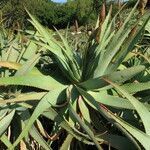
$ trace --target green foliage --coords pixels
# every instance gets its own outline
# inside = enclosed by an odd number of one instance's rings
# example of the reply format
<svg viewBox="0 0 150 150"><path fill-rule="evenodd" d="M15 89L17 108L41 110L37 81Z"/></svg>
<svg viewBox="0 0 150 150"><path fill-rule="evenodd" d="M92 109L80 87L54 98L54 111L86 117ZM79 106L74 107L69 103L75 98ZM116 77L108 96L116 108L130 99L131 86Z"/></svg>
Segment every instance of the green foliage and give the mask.
<svg viewBox="0 0 150 150"><path fill-rule="evenodd" d="M131 8L135 5L137 1L135 0L129 0L127 4L128 7Z"/></svg>
<svg viewBox="0 0 150 150"><path fill-rule="evenodd" d="M85 25L92 20L89 19L94 16L93 7L91 7L93 4L91 0L78 0L74 2L76 5L76 10L75 17L79 22L82 26L83 24Z"/></svg>
<svg viewBox="0 0 150 150"><path fill-rule="evenodd" d="M13 0L8 0L6 4L6 1L5 4L1 9L3 13L4 19L6 16L7 21L6 22L6 27L10 27L13 23L15 27L18 22L20 26L25 28L29 26L29 23L25 20L29 17L28 16L24 8L25 7L35 16L37 17L40 22L41 23L46 26L50 28L54 28L52 27L54 26L58 28L63 28L67 27L68 23L73 24L76 18L78 20L80 24L86 24L95 16L94 12L92 12L93 9L91 0L81 1L82 0L68 2L64 4L59 4L46 0L39 0L35 2L34 0L26 0L20 1L16 0L12 1Z"/></svg>
<svg viewBox="0 0 150 150"><path fill-rule="evenodd" d="M66 28L69 23L72 24L74 23L74 16L76 12L76 9L74 4L72 3L65 3L67 4L59 5L55 6L53 12L54 10L54 17L51 21L52 25L57 27L60 28Z"/></svg>
<svg viewBox="0 0 150 150"><path fill-rule="evenodd" d="M21 27L27 27L29 25L26 21L28 17L28 16L25 10L25 7L29 10L36 16L37 16L43 25L49 26L50 23L50 27L52 22L48 19L54 19L54 13L52 8L56 5L53 2L45 0L39 0L35 2L34 0L22 0L24 1L13 0L15 1L9 0L2 9L2 11L7 20L7 22L6 22L8 27L12 26L12 24L16 24L18 22Z"/></svg>
<svg viewBox="0 0 150 150"><path fill-rule="evenodd" d="M1 98L0 103L0 121L1 141L6 145L8 149L16 149L19 143L21 147L25 146L31 148L31 143L34 143L35 150L42 147L45 149L52 149L55 139L59 137L62 144L57 146L61 149L85 149L85 144L94 145L99 149L103 149L103 145L108 145L109 148L124 149L128 146L131 149L150 149L149 141L150 137L149 125L150 119L150 106L148 102L149 95L143 93L150 89L148 76L150 75L148 71L147 63L138 58L139 64L129 66L129 61L133 59L133 55L129 56L136 48L144 33L146 25L150 18L149 15L145 15L133 25L129 25L135 12L136 5L119 28L115 26L117 15L111 20L111 10L108 14L103 23L97 27L89 38L84 50L76 52L72 48L66 38L56 31L57 36L59 36L59 40L56 40L54 33L44 27L29 13L30 21L35 28L37 32L29 32L25 43L22 41L25 37L19 34L15 36L13 34L9 35L2 27L0 36L1 40L1 54L0 69L1 73L0 84L2 87L0 91ZM44 55L51 56L52 60L49 64L47 73L40 67L37 64ZM54 122L52 130L50 132L48 124L50 120ZM10 139L6 138L10 135L9 125L13 130L12 130ZM46 126L41 120L47 118ZM63 133L67 133L61 138ZM137 78L140 74L140 79ZM147 82L140 82L144 80Z"/></svg>

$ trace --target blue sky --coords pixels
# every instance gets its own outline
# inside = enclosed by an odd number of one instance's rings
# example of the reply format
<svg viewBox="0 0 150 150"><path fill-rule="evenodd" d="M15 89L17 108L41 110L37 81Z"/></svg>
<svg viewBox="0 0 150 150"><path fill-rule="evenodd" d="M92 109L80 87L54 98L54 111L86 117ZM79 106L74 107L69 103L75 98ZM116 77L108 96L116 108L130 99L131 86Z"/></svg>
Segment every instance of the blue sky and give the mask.
<svg viewBox="0 0 150 150"><path fill-rule="evenodd" d="M53 2L57 2L62 3L68 1L66 0L52 0ZM125 1L129 1L127 0L121 0L125 2Z"/></svg>
<svg viewBox="0 0 150 150"><path fill-rule="evenodd" d="M68 1L66 0L51 0L55 2L60 2L60 3Z"/></svg>
<svg viewBox="0 0 150 150"><path fill-rule="evenodd" d="M68 1L66 0L53 0L51 1L58 2L62 3ZM122 0L125 1L129 1L127 0Z"/></svg>

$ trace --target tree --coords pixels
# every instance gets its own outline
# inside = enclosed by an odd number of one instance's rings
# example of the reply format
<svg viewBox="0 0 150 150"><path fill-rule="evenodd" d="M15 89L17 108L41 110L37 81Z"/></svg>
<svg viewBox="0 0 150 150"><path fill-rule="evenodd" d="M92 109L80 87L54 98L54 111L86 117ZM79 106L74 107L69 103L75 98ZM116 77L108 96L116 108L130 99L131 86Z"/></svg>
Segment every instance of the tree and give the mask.
<svg viewBox="0 0 150 150"><path fill-rule="evenodd" d="M93 0L93 8L96 12L98 14L100 10L100 8L105 1L106 0Z"/></svg>
<svg viewBox="0 0 150 150"><path fill-rule="evenodd" d="M21 28L28 26L29 23L27 21L28 15L25 10L25 6L30 13L38 18L42 24L47 26L49 24L48 21L49 19L47 18L51 18L53 16L52 11L54 9L52 9L56 4L48 0L36 0L38 1L32 0L21 0L23 1L17 0L8 0L6 4L1 10L3 11L4 17L8 18L7 19L7 25L9 28L13 24L17 22L23 27Z"/></svg>

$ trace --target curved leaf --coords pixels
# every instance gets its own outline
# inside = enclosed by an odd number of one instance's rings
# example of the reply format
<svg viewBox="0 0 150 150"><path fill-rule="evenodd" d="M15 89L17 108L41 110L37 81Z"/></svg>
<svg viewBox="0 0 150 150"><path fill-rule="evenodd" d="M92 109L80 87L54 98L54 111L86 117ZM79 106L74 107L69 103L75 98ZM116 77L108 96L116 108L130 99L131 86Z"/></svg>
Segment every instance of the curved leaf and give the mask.
<svg viewBox="0 0 150 150"><path fill-rule="evenodd" d="M69 149L70 145L72 141L73 137L71 134L68 134L60 149L61 150L65 150Z"/></svg>
<svg viewBox="0 0 150 150"><path fill-rule="evenodd" d="M58 102L57 101L59 95L62 91L65 88L58 88L60 89L53 90L47 93L41 100L35 109L28 122L21 133L17 139L14 143L12 147L8 148L10 149L14 149L22 139L23 138L27 135L32 126L35 121L45 110L54 105Z"/></svg>
<svg viewBox="0 0 150 150"><path fill-rule="evenodd" d="M0 121L0 136L2 136L2 135L8 127L10 124L12 120L15 113L15 110L12 111L2 119Z"/></svg>
<svg viewBox="0 0 150 150"><path fill-rule="evenodd" d="M145 67L141 65L142 66L136 66L123 70L111 73L112 74L105 75L98 78L90 79L86 81L79 84L81 86L87 90L89 90L101 88L109 84L107 82L102 79L105 78L106 78L114 82L118 83L122 83L130 79L145 69Z"/></svg>
<svg viewBox="0 0 150 150"><path fill-rule="evenodd" d="M12 146L12 144L8 139L8 138L4 133L0 138L1 141L8 147Z"/></svg>
<svg viewBox="0 0 150 150"><path fill-rule="evenodd" d="M150 88L150 82L145 82L143 83L130 83L122 85L121 87L123 87L128 93L133 94L137 92L144 91L145 90L149 90Z"/></svg>
<svg viewBox="0 0 150 150"><path fill-rule="evenodd" d="M20 63L8 61L0 61L0 66L5 67L9 69L19 70L22 66L22 64ZM31 75L42 75L42 74L38 69L34 67L35 68L31 68L33 69L28 73Z"/></svg>
<svg viewBox="0 0 150 150"><path fill-rule="evenodd" d="M146 107L140 102L126 91L123 87L121 87L114 83L106 79L103 79L112 85L126 97L129 101L135 108L142 120L143 124L145 128L146 133L149 135L150 135L150 113Z"/></svg>
<svg viewBox="0 0 150 150"><path fill-rule="evenodd" d="M72 115L77 121L89 136L94 143L95 143L96 146L99 150L103 150L102 149L100 145L96 139L93 133L87 125L85 125L76 113L73 109L70 103L69 108L69 109L72 114Z"/></svg>
<svg viewBox="0 0 150 150"><path fill-rule="evenodd" d="M124 128L135 138L139 141L146 150L149 150L150 148L150 141L149 143L150 139L150 136L146 134L138 129L132 126L126 122L124 121L120 118L115 115L109 111L107 110L103 110L110 115L112 119L113 119L118 123Z"/></svg>
<svg viewBox="0 0 150 150"><path fill-rule="evenodd" d="M94 99L96 101L102 104L113 107L123 109L135 109L132 105L127 99L121 98L120 97L106 94L101 94L101 92L92 92L90 91L87 93L83 95L87 97L85 98L87 98L91 95ZM89 96L88 95L89 93Z"/></svg>
<svg viewBox="0 0 150 150"><path fill-rule="evenodd" d="M57 81L53 78L49 76L39 75L41 76L31 75L26 75L24 76L20 76L6 77L0 78L0 85L4 86L11 85L18 85L27 86L34 87L45 90L52 90L60 87L64 87L64 85Z"/></svg>

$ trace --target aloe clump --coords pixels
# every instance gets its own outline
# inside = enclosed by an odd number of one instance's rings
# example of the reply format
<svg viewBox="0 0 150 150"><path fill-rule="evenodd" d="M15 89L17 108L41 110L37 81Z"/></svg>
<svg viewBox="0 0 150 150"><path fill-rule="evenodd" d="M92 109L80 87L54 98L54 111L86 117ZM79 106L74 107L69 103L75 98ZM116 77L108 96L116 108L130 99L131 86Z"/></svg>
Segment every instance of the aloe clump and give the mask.
<svg viewBox="0 0 150 150"><path fill-rule="evenodd" d="M51 32L45 28L29 13L31 19L30 21L37 30L37 34L31 34L32 38L32 43L36 45L38 49L34 57L28 59L24 63L18 62L15 64L8 65L8 61L4 63L1 62L6 68L15 70L14 76L8 77L4 77L0 78L0 85L4 86L9 85L16 85L16 94L19 90L19 95L9 99L0 101L3 107L8 104L9 108L9 112L6 116L10 115L15 116L16 112L21 119L22 132L17 137L14 143L10 144L6 138L7 133L5 132L10 124L11 120L8 122L3 119L0 121L8 125L6 127L0 127L3 132L1 134L1 140L9 149L13 149L21 142L27 143L29 138L28 133L45 149L51 149L54 139L58 137L62 133L64 128L67 132L67 135L60 149L77 149L79 144L83 149L85 145L81 144L82 141L85 144L94 145L99 149L103 149L103 145L108 145L117 149L125 149L127 146L131 149L143 149L141 148L150 149L149 139L150 141L150 111L150 105L143 100L145 98L136 96L136 92L141 92L150 89L150 82L138 82L134 77L141 73L145 72L146 67L142 64L128 68L124 62L129 53L134 49L136 44L140 41L145 28L145 26L149 20L150 16L146 14L144 17L145 18L141 26L137 23L132 26L128 26L132 16L135 12L136 6L135 6L118 30L114 25L118 15L111 19L111 9L108 14L108 15L101 20L93 33L90 37L85 50L78 54L72 50L67 40L56 30L58 35L60 36L61 41L57 41ZM49 72L47 76L43 74L35 67L43 52L51 53L58 68L54 73ZM51 135L48 136L44 128L39 120L39 116L43 116L55 122ZM30 93L20 91L17 85L34 87L41 90L39 91L35 90L28 92ZM40 127L40 131L41 135L37 137L39 134L35 126L35 121ZM75 139L79 141L78 145L75 145ZM47 143L42 137L48 138ZM15 104L15 108L10 107ZM30 110L34 111L32 114ZM28 102L33 102L33 104Z"/></svg>

